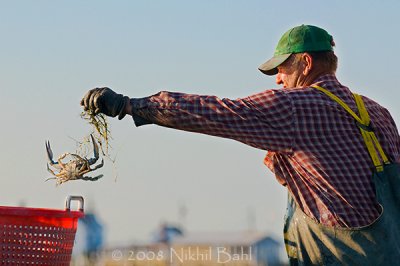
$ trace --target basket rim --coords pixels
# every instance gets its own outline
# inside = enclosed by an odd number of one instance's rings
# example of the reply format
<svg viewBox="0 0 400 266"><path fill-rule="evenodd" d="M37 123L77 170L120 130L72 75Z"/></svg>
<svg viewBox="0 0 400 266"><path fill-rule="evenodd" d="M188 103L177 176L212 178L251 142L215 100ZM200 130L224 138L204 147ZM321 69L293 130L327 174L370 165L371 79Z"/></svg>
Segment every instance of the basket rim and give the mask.
<svg viewBox="0 0 400 266"><path fill-rule="evenodd" d="M23 207L7 206L0 206L0 215L3 216L41 216L57 218L79 218L85 215L83 211L73 211L56 209L44 208Z"/></svg>

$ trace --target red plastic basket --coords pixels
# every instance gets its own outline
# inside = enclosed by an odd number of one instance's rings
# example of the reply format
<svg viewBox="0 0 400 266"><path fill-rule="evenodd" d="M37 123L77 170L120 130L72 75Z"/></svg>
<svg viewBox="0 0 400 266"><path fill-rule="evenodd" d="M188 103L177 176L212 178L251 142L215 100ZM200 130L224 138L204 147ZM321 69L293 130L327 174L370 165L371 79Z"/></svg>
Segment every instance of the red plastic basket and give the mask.
<svg viewBox="0 0 400 266"><path fill-rule="evenodd" d="M69 266L78 222L78 218L84 216L83 207L83 197L79 196L68 196L66 202L66 206L65 211L61 210L37 208L11 207L0 207L0 265L18 265ZM79 211L70 211L70 205L72 200L79 200Z"/></svg>

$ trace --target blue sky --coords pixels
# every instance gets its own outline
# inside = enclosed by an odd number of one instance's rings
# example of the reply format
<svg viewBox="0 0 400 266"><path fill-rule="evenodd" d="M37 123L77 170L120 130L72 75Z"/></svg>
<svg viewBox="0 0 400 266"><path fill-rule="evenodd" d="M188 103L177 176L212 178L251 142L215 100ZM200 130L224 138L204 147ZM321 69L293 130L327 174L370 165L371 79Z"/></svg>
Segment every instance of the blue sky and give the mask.
<svg viewBox="0 0 400 266"><path fill-rule="evenodd" d="M71 138L80 139L90 132L90 128L79 116L80 110L79 101L88 89L98 86L108 86L121 93L134 97L148 96L162 90L214 95L231 98L242 97L265 89L276 88L274 78L263 76L256 67L270 57L279 38L287 29L300 24L313 24L324 28L334 36L339 63L338 79L355 91L369 96L388 108L396 121L400 122L399 90L400 76L398 72L400 37L398 33L400 2L393 1L309 1L175 1L0 1L0 100L1 149L0 158L0 205L16 205L23 201L34 207L62 208L65 196L71 194L83 195L87 200L87 207L96 211L107 226L109 243L115 243L148 238L150 232L162 221L176 222L178 218L178 205L184 203L189 211L184 223L189 231L244 230L249 227L249 212L255 212L257 229L269 232L280 237L286 202L286 192L263 165L264 152L233 141L152 126L136 128L128 117L122 121L110 120L114 150L117 155L118 180L114 181L113 167L109 163L99 171L105 175L103 179L94 183L75 181L56 188L53 181L43 182L47 177L44 141L50 139L55 155L75 150L75 143Z"/></svg>

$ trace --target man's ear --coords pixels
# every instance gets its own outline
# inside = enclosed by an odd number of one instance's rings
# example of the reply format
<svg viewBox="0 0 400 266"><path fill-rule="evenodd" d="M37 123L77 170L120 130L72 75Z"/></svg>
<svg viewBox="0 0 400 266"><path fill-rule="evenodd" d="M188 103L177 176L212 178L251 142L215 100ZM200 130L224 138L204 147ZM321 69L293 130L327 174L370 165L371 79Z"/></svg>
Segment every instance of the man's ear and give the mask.
<svg viewBox="0 0 400 266"><path fill-rule="evenodd" d="M302 60L304 65L303 71L303 75L306 76L311 72L313 65L313 59L310 54L306 53L305 52L302 56Z"/></svg>

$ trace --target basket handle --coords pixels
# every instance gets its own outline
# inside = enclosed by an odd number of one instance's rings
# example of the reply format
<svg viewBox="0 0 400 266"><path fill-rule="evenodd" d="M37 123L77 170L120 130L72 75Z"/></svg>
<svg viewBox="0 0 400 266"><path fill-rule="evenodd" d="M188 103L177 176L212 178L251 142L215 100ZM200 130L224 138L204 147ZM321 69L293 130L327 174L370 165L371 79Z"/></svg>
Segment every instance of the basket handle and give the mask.
<svg viewBox="0 0 400 266"><path fill-rule="evenodd" d="M81 196L74 196L70 195L66 197L65 208L66 211L70 211L71 203L73 201L78 201L79 203L79 210L80 212L84 212L84 198Z"/></svg>

